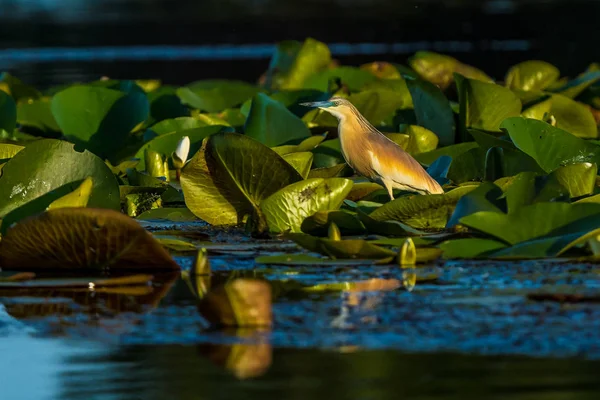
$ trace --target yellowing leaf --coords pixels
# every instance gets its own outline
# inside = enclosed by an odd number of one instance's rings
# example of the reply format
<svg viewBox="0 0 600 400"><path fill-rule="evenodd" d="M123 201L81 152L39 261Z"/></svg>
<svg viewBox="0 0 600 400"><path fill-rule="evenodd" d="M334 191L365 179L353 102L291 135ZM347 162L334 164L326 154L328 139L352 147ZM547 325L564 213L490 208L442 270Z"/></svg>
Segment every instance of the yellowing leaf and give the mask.
<svg viewBox="0 0 600 400"><path fill-rule="evenodd" d="M84 180L76 190L66 195L55 200L48 206L48 210L67 207L86 207L88 203L91 193L93 185L93 181L91 177L89 177Z"/></svg>
<svg viewBox="0 0 600 400"><path fill-rule="evenodd" d="M180 268L161 245L142 227L134 220L116 211L104 209L82 208L58 208L24 220L10 227L0 243L0 265L3 269L16 270L87 268L133 269L140 270L167 269L173 270Z"/></svg>

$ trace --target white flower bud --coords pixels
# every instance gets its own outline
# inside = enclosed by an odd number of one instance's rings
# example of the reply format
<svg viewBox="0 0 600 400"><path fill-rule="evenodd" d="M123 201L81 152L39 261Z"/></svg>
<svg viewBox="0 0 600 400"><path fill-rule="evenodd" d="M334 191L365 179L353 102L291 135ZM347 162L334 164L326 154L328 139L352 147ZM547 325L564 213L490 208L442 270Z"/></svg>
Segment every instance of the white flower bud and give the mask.
<svg viewBox="0 0 600 400"><path fill-rule="evenodd" d="M188 136L184 136L179 142L174 153L172 155L174 167L178 169L181 169L187 160L190 148L190 141Z"/></svg>

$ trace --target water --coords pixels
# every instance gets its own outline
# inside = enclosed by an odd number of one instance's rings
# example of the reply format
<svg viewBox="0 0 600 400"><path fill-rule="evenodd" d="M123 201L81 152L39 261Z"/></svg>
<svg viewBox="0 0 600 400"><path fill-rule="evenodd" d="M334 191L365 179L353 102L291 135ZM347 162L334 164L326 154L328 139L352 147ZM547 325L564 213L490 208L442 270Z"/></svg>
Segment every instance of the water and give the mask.
<svg viewBox="0 0 600 400"><path fill-rule="evenodd" d="M600 308L596 302L564 303L529 300L530 294L561 293L596 294L600 282L595 265L548 262L500 263L440 263L415 269L416 285L402 285L407 273L394 266L365 267L258 267L253 263L254 250L223 248L210 256L215 275L202 284L213 287L235 276L258 277L271 281L274 293L274 324L272 329L210 329L196 307L196 300L187 285L176 276L157 276L152 291L111 293L65 290L0 290L0 386L5 399L183 399L203 397L214 399L348 398L353 399L380 399L404 397L423 399L495 398L536 399L596 399L600 391L597 370L600 365ZM297 289L303 285L365 281L378 278L394 284L388 290L355 292L302 292ZM185 268L191 266L192 258L180 256L176 260Z"/></svg>

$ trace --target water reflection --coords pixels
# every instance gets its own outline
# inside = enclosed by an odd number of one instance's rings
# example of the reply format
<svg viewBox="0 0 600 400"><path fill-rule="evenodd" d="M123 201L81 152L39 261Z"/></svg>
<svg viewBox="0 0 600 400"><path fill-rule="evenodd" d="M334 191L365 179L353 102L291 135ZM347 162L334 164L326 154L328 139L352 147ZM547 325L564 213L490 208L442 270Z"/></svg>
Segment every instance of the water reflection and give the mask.
<svg viewBox="0 0 600 400"><path fill-rule="evenodd" d="M208 350L203 346L119 346L104 348L86 344L87 350L82 353L83 343L69 348L58 342L45 342L48 350L54 348L58 351L45 352L40 342L31 347L37 351L30 355L25 347L12 349L0 344L0 367L4 372L6 360L14 359L15 353L26 354L30 365L41 365L43 373L27 375L27 389L14 382L3 383L3 394L7 398L30 399L34 388L47 395L35 400L48 398L69 400L90 399L179 399L295 399L328 400L333 398L356 399L491 399L510 398L516 400L596 399L600 390L600 382L597 378L599 363L577 360L544 360L520 358L463 356L453 354L415 355L391 351L366 351L351 353L304 350L275 349L271 354L267 345L252 345L244 347L224 346ZM241 354L239 366L246 362L253 366L244 370L256 372L252 377L234 372L220 360L231 359L233 354Z"/></svg>

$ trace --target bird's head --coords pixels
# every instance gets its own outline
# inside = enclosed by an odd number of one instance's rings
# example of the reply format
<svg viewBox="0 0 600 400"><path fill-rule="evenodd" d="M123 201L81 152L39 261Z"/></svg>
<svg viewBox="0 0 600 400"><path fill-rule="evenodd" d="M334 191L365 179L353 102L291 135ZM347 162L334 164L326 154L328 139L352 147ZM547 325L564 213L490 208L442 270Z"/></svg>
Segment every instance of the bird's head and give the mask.
<svg viewBox="0 0 600 400"><path fill-rule="evenodd" d="M333 97L328 100L316 102L301 103L299 104L308 107L316 107L321 109L330 113L339 119L343 119L347 116L354 114L356 109L351 102L346 99L339 97Z"/></svg>

